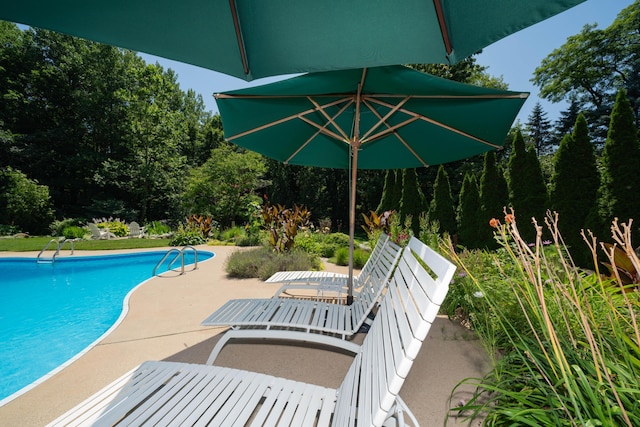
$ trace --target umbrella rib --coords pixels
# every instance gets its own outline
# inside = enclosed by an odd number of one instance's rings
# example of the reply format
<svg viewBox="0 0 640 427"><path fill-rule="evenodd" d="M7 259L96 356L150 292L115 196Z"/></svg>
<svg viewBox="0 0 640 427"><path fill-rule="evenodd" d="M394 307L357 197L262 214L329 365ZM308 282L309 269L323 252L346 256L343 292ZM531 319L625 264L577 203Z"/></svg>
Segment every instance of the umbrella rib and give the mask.
<svg viewBox="0 0 640 427"><path fill-rule="evenodd" d="M423 160L419 154L409 145L399 133L394 130L392 132L411 154L425 167L429 167L429 164ZM371 107L367 101L364 101L365 103L371 110L379 119L379 123L382 123L390 129L393 128L386 122L386 116L384 119L375 109L371 108ZM411 120L412 122L416 120Z"/></svg>
<svg viewBox="0 0 640 427"><path fill-rule="evenodd" d="M316 107L315 111L319 111L325 118L329 122L321 128L326 130L326 126L332 123L336 130L341 134L343 139L348 141L349 137L344 131L324 109L328 105L322 106L314 99L310 95L306 98ZM351 103L353 100L351 97ZM345 110L343 109L340 113ZM339 139L341 138L336 138Z"/></svg>
<svg viewBox="0 0 640 427"><path fill-rule="evenodd" d="M318 133L322 133L323 134L339 141L345 141L345 139L340 135L326 128L330 124L328 122L321 126L320 124L316 123L309 119L303 116L302 115L299 119L316 128Z"/></svg>
<svg viewBox="0 0 640 427"><path fill-rule="evenodd" d="M447 26L445 21L444 12L442 8L441 0L433 0L436 11L437 16L440 27L441 33L447 54L448 55L452 54L453 49L451 43Z"/></svg>
<svg viewBox="0 0 640 427"><path fill-rule="evenodd" d="M317 110L314 108L288 116L283 118L240 133L226 138L226 140L231 141L245 136L280 124L289 121L300 118L301 120L302 116L312 113ZM337 100L325 105L324 108L339 104L343 102L348 101L352 101L351 98L342 98L344 99ZM347 104L339 111L342 112L351 103L347 102ZM224 98L235 98L235 96L224 96ZM240 98L244 98L241 95ZM336 139L340 139L339 137Z"/></svg>
<svg viewBox="0 0 640 427"><path fill-rule="evenodd" d="M378 117L379 121L368 130L362 137L363 140L367 139L367 137L375 131L382 123L387 124L386 121L402 107L410 98L412 97L408 96L403 99L383 117L378 114L367 101L370 97L366 96L362 100L369 109L374 112L374 114Z"/></svg>
<svg viewBox="0 0 640 427"><path fill-rule="evenodd" d="M234 25L235 29L236 37L241 58L244 74L247 75L249 74L249 67L243 40L242 41L242 37L239 20L236 7L235 0L229 0L230 7Z"/></svg>
<svg viewBox="0 0 640 427"><path fill-rule="evenodd" d="M400 124L393 127L393 129L388 129L373 136L369 140L373 140L378 139L388 134L398 128L407 125L412 121L419 120L425 121L434 125L476 141L494 148L500 148L501 146L490 142L465 132L423 115L406 109L400 109L399 111L404 113L416 119L414 120L408 120ZM374 102L392 109L393 105L378 99L369 99Z"/></svg>

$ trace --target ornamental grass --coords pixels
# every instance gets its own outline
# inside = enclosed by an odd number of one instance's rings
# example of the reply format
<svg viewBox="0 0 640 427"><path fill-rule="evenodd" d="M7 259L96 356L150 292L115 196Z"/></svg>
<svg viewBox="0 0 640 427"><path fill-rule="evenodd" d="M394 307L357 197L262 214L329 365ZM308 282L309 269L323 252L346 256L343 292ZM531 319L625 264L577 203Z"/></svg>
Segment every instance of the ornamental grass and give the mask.
<svg viewBox="0 0 640 427"><path fill-rule="evenodd" d="M468 401L458 402L449 417L480 421L484 426L640 426L640 331L638 325L640 298L638 283L630 283L617 273L615 247L622 250L636 270L640 272L640 262L631 243L632 222L620 224L615 220L611 227L614 246L601 244L589 233L583 236L593 255L594 269L588 272L575 266L559 232L557 214L547 213L544 227L533 221L537 237L532 244L522 240L513 212L503 222L496 220L492 225L496 227L495 236L501 244L499 251L455 251L449 239L441 248L459 265L461 272L452 285L452 300L448 305L477 332L494 361L493 369L484 378L466 379L460 384L472 384L477 390ZM613 265L613 275L600 268L603 262ZM543 231L551 237L549 243L543 240Z"/></svg>

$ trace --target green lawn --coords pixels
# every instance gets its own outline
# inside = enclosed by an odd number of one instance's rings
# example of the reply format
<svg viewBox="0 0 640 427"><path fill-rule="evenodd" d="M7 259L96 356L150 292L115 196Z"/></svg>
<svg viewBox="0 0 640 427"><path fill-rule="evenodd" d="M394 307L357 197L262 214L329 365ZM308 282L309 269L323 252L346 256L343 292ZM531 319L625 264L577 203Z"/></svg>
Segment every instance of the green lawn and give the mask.
<svg viewBox="0 0 640 427"><path fill-rule="evenodd" d="M74 250L106 250L161 247L169 246L170 239L136 239L92 240L85 240L74 242ZM17 252L30 251L39 251L53 238L49 236L44 236L40 237L20 238L0 238L0 251L13 251ZM50 245L48 250L54 251L57 248L55 242ZM64 245L63 250L70 249L70 243Z"/></svg>

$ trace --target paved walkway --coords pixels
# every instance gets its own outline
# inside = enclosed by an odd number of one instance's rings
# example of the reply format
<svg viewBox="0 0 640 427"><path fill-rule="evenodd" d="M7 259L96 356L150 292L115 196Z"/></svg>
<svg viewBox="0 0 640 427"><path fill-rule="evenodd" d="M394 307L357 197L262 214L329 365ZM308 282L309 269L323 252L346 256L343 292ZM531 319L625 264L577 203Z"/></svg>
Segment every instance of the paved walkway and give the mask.
<svg viewBox="0 0 640 427"><path fill-rule="evenodd" d="M215 252L214 258L200 264L199 269L177 277L158 277L148 281L133 292L129 301L129 312L121 324L97 345L62 371L28 392L0 408L0 425L20 427L43 426L126 372L146 360L166 360L204 363L223 329L199 326L202 320L231 298L271 297L278 288L278 284L268 284L256 279L227 279L224 268L227 257L238 248L222 246L202 246L198 248ZM481 376L490 366L486 353L470 333L455 323L440 317L432 327L428 340L405 383L401 394L423 427L443 425L448 410L451 390L461 379ZM215 364L268 373L332 387L339 385L351 361L351 356L316 348L260 343L233 343L226 346ZM466 397L466 392L460 392L453 399L453 405ZM35 256L35 254L14 254L3 252L2 256ZM345 268L327 265L328 269L345 272ZM462 425L466 424L449 421L447 425Z"/></svg>

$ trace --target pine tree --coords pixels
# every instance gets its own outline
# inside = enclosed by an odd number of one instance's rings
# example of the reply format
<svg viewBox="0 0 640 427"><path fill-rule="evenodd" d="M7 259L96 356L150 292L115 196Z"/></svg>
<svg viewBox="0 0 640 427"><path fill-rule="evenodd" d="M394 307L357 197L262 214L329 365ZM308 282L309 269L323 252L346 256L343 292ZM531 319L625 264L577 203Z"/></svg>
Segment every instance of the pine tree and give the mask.
<svg viewBox="0 0 640 427"><path fill-rule="evenodd" d="M527 151L521 132L516 132L513 142L513 147L508 165L510 202L515 211L516 218L519 222L519 229L522 236L525 241L533 242L535 238L535 230L531 223L533 217L541 224L543 223L546 208L547 191L538 159L535 152L532 148Z"/></svg>
<svg viewBox="0 0 640 427"><path fill-rule="evenodd" d="M438 221L439 225L439 233L442 234L446 232L453 236L457 233L456 213L454 207L450 184L447 173L441 164L434 184L434 194L429 209L429 221Z"/></svg>
<svg viewBox="0 0 640 427"><path fill-rule="evenodd" d="M566 244L569 248L575 262L579 265L587 266L591 261L590 252L584 242L580 233L581 229L590 228L587 223L587 218L596 203L596 197L600 180L593 146L588 134L588 126L584 115L579 113L572 134L567 134L562 140L555 156L555 164L550 197L550 207L559 214L559 227Z"/></svg>
<svg viewBox="0 0 640 427"><path fill-rule="evenodd" d="M426 203L425 198L418 184L416 171L413 167L409 169L404 169L402 173L402 193L400 204L400 220L403 224L408 216L411 216L412 220L411 227L415 236L419 236L420 232L420 223L419 219L421 214L426 210Z"/></svg>
<svg viewBox="0 0 640 427"><path fill-rule="evenodd" d="M401 180L400 174L395 170L387 170L385 178L381 201L376 210L379 215L384 212L393 210L398 211L401 197L401 181L400 184L400 190L397 184L399 179Z"/></svg>
<svg viewBox="0 0 640 427"><path fill-rule="evenodd" d="M632 108L624 90L619 90L611 115L610 124L602 156L602 176L598 202L601 221L608 227L615 216L622 222L627 222L631 218L636 221L636 229L640 220L640 165L640 144L638 140L638 130L635 126ZM608 233L601 236L609 237Z"/></svg>
<svg viewBox="0 0 640 427"><path fill-rule="evenodd" d="M577 120L580 113L580 107L577 101L573 100L570 104L568 109L560 112L560 117L556 120L555 125L553 132L555 141L561 141L564 136L572 133Z"/></svg>
<svg viewBox="0 0 640 427"><path fill-rule="evenodd" d="M458 225L458 240L460 244L470 249L481 247L482 243L480 230L482 226L488 227L488 225L482 223L482 214L480 208L480 202L479 191L476 179L474 175L467 173L464 178L459 198L457 217Z"/></svg>
<svg viewBox="0 0 640 427"><path fill-rule="evenodd" d="M504 208L509 204L509 195L507 183L502 168L496 165L496 156L494 151L485 152L483 169L480 181L480 206L479 237L481 240L481 247L492 248L497 248L498 244L493 237L493 231L489 225L490 218L502 218L504 214Z"/></svg>
<svg viewBox="0 0 640 427"><path fill-rule="evenodd" d="M547 113L542 108L541 104L537 102L528 118L528 122L526 124L530 138L531 138L534 144L537 156L551 153L553 140L551 130L551 124L547 117Z"/></svg>

